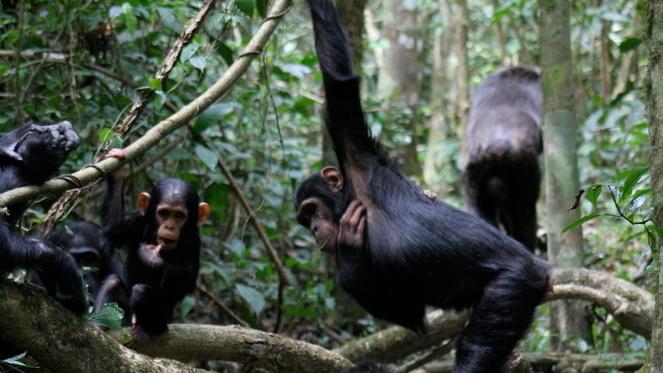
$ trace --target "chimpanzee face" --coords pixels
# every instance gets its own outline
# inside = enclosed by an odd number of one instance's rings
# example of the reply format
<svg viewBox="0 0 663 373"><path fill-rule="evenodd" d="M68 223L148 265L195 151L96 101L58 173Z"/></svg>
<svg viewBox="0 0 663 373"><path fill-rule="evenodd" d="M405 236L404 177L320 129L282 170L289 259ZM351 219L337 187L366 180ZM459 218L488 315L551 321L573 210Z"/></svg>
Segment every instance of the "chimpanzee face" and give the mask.
<svg viewBox="0 0 663 373"><path fill-rule="evenodd" d="M322 200L316 197L311 197L304 200L300 205L297 214L297 221L302 225L308 228L314 236L316 243L322 251L329 252L334 252L336 247L336 240L338 232L338 224L334 221L332 212Z"/></svg>
<svg viewBox="0 0 663 373"><path fill-rule="evenodd" d="M4 157L20 167L31 180L27 181L38 183L42 182L54 174L67 157L68 153L79 145L79 138L68 121L65 121L51 125L45 125L29 124L5 134L0 140L0 158Z"/></svg>
<svg viewBox="0 0 663 373"><path fill-rule="evenodd" d="M188 212L186 207L182 204L176 204L165 202L158 204L156 210L156 216L158 225L157 234L157 244L162 246L162 250L170 250L176 247L181 233L188 218Z"/></svg>

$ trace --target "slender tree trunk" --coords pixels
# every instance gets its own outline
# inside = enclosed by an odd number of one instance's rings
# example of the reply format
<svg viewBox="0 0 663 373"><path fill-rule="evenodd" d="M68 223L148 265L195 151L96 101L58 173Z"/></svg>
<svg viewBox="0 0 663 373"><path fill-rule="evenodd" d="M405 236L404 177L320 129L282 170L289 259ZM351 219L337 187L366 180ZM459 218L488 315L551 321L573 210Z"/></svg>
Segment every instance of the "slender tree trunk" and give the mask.
<svg viewBox="0 0 663 373"><path fill-rule="evenodd" d="M540 34L543 98L543 116L546 202L547 220L548 254L550 262L557 267L582 267L584 259L582 233L580 227L562 234L563 227L580 216L580 210L568 210L574 203L579 187L579 175L577 161L577 127L574 106L574 88L572 76L570 40L570 0L539 0L541 18ZM552 345L554 349L575 349L579 338L591 344L591 332L587 310L582 304L563 301L551 304Z"/></svg>
<svg viewBox="0 0 663 373"><path fill-rule="evenodd" d="M458 127L457 131L461 144L463 150L465 146L465 131L469 115L470 99L470 70L467 43L468 45L470 17L467 0L455 0L452 10L456 17L456 32L458 39L457 44L458 69L457 67L458 107Z"/></svg>
<svg viewBox="0 0 663 373"><path fill-rule="evenodd" d="M502 63L506 63L509 61L508 54L506 47L506 39L504 31L503 24L502 20L497 21L494 26L495 28L495 36L500 52L500 56ZM492 0L493 9L493 13L496 13L500 8L500 0Z"/></svg>
<svg viewBox="0 0 663 373"><path fill-rule="evenodd" d="M609 32L611 24L610 21L604 20L601 23L600 46L600 69L602 93L603 97L609 99L611 95L612 89L611 62Z"/></svg>
<svg viewBox="0 0 663 373"><path fill-rule="evenodd" d="M417 51L418 17L416 2L412 1L404 2L400 0L384 0L383 25L384 37L389 41L389 45L384 51L383 65L380 70L378 88L382 100L387 103L391 113L395 107L407 108L409 112L404 117L402 125L407 129L411 136L410 143L405 146L403 169L407 174L415 176L421 175L421 167L418 162L417 156L418 134L417 128L418 112L419 68ZM389 114L388 121L393 122L398 118Z"/></svg>
<svg viewBox="0 0 663 373"><path fill-rule="evenodd" d="M433 69L431 75L431 117L430 121L426 156L423 171L424 180L426 184L440 194L444 194L447 188L445 184L443 175L449 171L451 159L443 156L443 146L449 132L449 126L451 122L448 112L450 84L448 77L448 60L451 42L451 33L449 28L444 28L436 34L433 49ZM446 5L447 0L439 0L440 11L443 20L449 20L448 9Z"/></svg>
<svg viewBox="0 0 663 373"><path fill-rule="evenodd" d="M663 2L656 0L647 0L647 9L649 48L649 84L648 88L649 98L649 109L651 152L651 179L653 198L654 212L653 216L655 224L659 227L663 226L663 61ZM651 343L651 372L663 372L663 245L660 236L657 241L659 257L658 263L659 271L657 291L655 292L656 300L655 315Z"/></svg>

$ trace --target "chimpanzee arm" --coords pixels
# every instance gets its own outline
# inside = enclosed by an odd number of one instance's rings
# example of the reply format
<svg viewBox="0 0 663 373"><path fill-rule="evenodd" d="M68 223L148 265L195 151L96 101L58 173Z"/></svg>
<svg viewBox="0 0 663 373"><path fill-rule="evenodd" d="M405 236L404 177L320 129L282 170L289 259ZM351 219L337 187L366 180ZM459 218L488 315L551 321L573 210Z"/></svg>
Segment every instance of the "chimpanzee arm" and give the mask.
<svg viewBox="0 0 663 373"><path fill-rule="evenodd" d="M326 108L327 130L332 139L341 170L345 172L354 166L361 168L374 165L375 160L385 161L380 153L367 125L364 117L360 97L360 81L354 72L350 47L347 35L341 25L331 0L308 0L311 10L314 29L316 50L322 72L327 103Z"/></svg>
<svg viewBox="0 0 663 373"><path fill-rule="evenodd" d="M104 189L102 207L102 232L104 237L112 248L128 242L135 242L136 235L139 234L141 216L137 213L131 214L125 214L123 193L124 183L124 177L113 175L109 175L104 184Z"/></svg>
<svg viewBox="0 0 663 373"><path fill-rule="evenodd" d="M77 313L85 312L87 305L83 279L75 261L69 254L57 247L49 247L42 240L24 238L11 231L6 222L0 220L0 273L10 271L17 268L36 269L45 284L48 284L47 289L50 295L54 296L58 301L68 308Z"/></svg>

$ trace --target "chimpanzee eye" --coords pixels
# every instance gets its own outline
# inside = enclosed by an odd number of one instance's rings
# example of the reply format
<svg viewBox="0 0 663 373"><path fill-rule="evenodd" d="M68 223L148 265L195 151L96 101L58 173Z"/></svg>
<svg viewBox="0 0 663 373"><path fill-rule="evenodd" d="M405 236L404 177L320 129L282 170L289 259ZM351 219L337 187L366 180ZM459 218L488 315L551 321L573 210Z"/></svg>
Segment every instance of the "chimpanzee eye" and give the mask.
<svg viewBox="0 0 663 373"><path fill-rule="evenodd" d="M157 211L157 215L162 218L167 218L169 214L167 210L163 209Z"/></svg>
<svg viewBox="0 0 663 373"><path fill-rule="evenodd" d="M175 218L179 220L183 220L187 217L186 216L183 212L179 212L179 211L175 213Z"/></svg>

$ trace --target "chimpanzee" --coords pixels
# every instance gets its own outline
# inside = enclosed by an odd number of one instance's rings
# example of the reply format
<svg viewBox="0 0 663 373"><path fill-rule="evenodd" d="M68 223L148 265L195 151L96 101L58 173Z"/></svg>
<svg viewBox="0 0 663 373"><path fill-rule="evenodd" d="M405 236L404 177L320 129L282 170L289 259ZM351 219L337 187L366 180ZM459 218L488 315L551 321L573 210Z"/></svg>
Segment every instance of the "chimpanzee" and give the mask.
<svg viewBox="0 0 663 373"><path fill-rule="evenodd" d="M455 372L498 372L517 343L531 323L535 309L542 300L548 288L548 264L531 253L521 244L474 215L459 210L428 196L404 176L380 151L365 122L360 99L359 78L354 74L348 40L330 0L308 0L312 15L316 48L326 93L327 128L334 145L339 167L326 167L303 182L296 192L297 221L311 231L321 249L335 255L337 282L369 312L375 316L417 331L425 330L425 309L427 305L447 309L473 308L473 313L457 344Z"/></svg>
<svg viewBox="0 0 663 373"><path fill-rule="evenodd" d="M533 251L537 245L537 229L536 204L539 194L541 173L537 156L542 152L541 108L541 89L539 73L535 69L524 67L512 67L489 76L473 93L464 155L466 163L463 177L467 203L470 210L495 226L502 225L509 236L514 238Z"/></svg>
<svg viewBox="0 0 663 373"><path fill-rule="evenodd" d="M199 256L201 243L198 226L204 222L210 213L210 209L207 203L199 201L199 196L193 187L180 179L165 179L159 182L150 193L141 193L138 197L138 212L125 215L123 205L123 178L115 174L106 179L102 208L103 234L113 248L126 245L128 250L125 266L127 273L127 290L129 294L129 304L133 326L131 343L142 342L167 331L167 323L171 320L174 307L187 294L194 291L199 268ZM120 158L124 157L122 150L114 149L107 155ZM97 299L96 304L102 305L104 300Z"/></svg>
<svg viewBox="0 0 663 373"><path fill-rule="evenodd" d="M89 294L92 296L91 301L93 301L106 278L112 275L122 278L124 270L121 263L112 257L109 248L102 244L100 228L95 224L89 222L79 221L75 221L66 223L68 230L63 229L53 230L47 235L46 240L53 246L62 248L72 256L73 256L78 266L83 272L83 278ZM44 282L42 277L39 281Z"/></svg>
<svg viewBox="0 0 663 373"><path fill-rule="evenodd" d="M50 125L28 124L5 134L0 139L0 192L31 184L41 184L56 174L59 167L66 159L69 153L79 145L79 139L69 122L65 121ZM0 275L21 268L35 269L51 279L46 287L49 293L64 305L76 313L84 313L87 304L82 277L73 258L64 251L40 239L22 237L11 230L26 209L28 204L17 204L8 207L8 214L0 222Z"/></svg>

